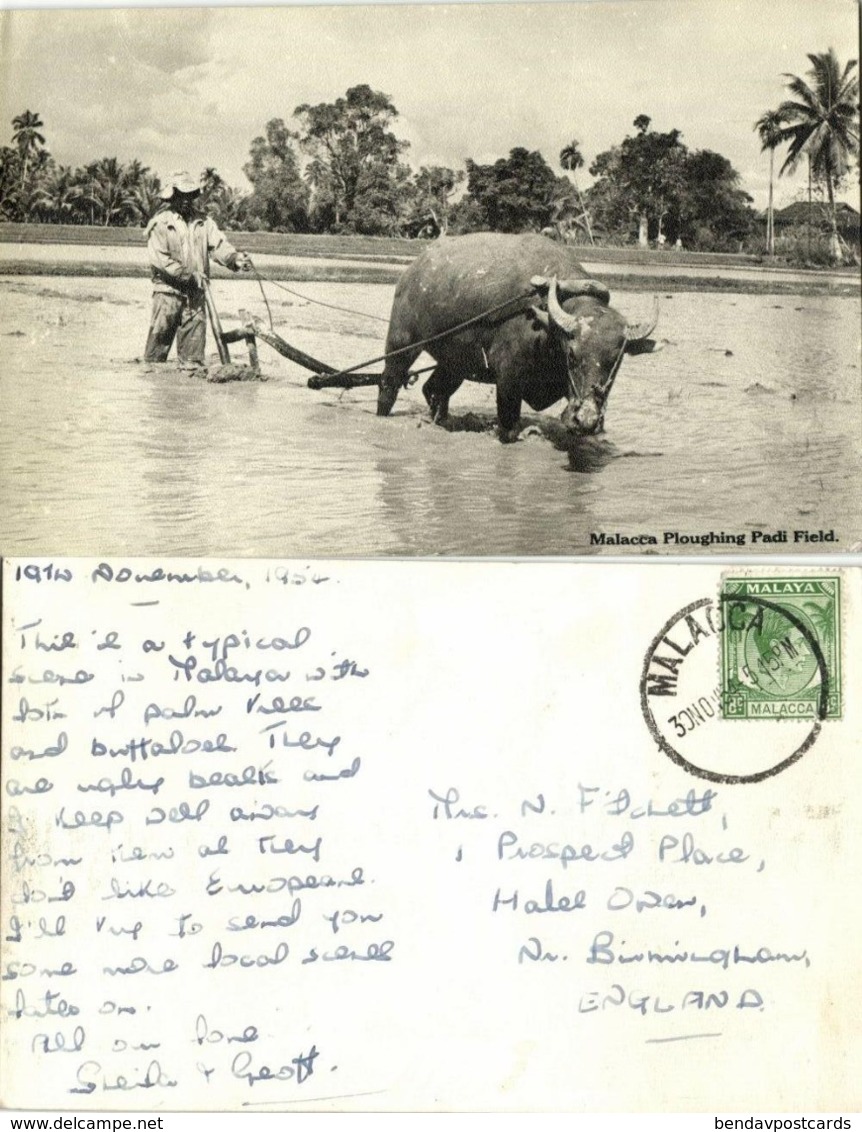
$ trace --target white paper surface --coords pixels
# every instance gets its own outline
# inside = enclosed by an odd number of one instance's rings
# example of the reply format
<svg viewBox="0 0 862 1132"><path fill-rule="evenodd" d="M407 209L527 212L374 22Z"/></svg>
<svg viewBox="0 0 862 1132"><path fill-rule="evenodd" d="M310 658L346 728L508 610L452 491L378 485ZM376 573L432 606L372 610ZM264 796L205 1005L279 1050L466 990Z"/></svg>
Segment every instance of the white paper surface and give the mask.
<svg viewBox="0 0 862 1132"><path fill-rule="evenodd" d="M859 676L860 572L840 570L842 719L727 721L707 714L676 743L682 756L724 778L750 768L759 781L729 785L691 772L660 749L640 706L645 657L673 616L704 598L718 603L719 567L421 562L168 562L143 560L4 563L2 1021L2 1102L9 1107L132 1109L844 1110L859 1107ZM678 695L649 702L659 732L673 736L671 720L718 683L720 635L708 618L716 603L689 614L704 630L690 648L677 621ZM785 770L767 773L803 745L815 726L814 740Z"/></svg>

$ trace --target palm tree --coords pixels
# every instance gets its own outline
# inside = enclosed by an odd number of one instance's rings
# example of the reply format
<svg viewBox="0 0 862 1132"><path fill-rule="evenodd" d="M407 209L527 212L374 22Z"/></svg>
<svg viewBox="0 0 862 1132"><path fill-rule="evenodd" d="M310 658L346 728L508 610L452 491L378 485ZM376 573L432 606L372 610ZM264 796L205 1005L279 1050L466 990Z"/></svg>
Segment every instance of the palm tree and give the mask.
<svg viewBox="0 0 862 1132"><path fill-rule="evenodd" d="M753 126L758 133L761 143L761 153L769 149L770 155L770 172L767 217L767 232L766 236L767 252L770 256L775 254L774 230L773 190L774 180L774 157L775 149L783 142L781 131L783 121L778 112L773 110L766 110Z"/></svg>
<svg viewBox="0 0 862 1132"><path fill-rule="evenodd" d="M793 97L781 103L775 113L781 118L780 141L789 145L788 155L779 173L794 171L803 157L809 161L812 175L825 184L829 207L831 230L831 252L834 259L841 259L834 192L836 183L848 170L850 159L859 152L858 108L858 79L852 74L858 62L851 59L842 70L834 51L831 47L827 53L807 55L812 65L807 73L809 82L798 76L785 74L787 88Z"/></svg>
<svg viewBox="0 0 862 1132"><path fill-rule="evenodd" d="M39 132L45 126L37 113L26 110L21 114L12 119L13 131L13 141L19 152L22 164L21 189L23 193L27 177L29 159L45 144L45 136Z"/></svg>
<svg viewBox="0 0 862 1132"><path fill-rule="evenodd" d="M41 212L51 221L59 223L74 221L75 211L79 205L81 194L78 171L69 166L61 165L55 169L53 176L40 195L39 206Z"/></svg>
<svg viewBox="0 0 862 1132"><path fill-rule="evenodd" d="M142 164L142 162L136 158L131 160L128 164L124 166L124 175L127 188L132 191L138 188L150 174L150 168Z"/></svg>
<svg viewBox="0 0 862 1132"><path fill-rule="evenodd" d="M577 139L573 139L564 146L559 155L560 165L571 174L584 166L585 162L579 148L580 144Z"/></svg>
<svg viewBox="0 0 862 1132"><path fill-rule="evenodd" d="M568 171L577 195L581 211L582 217L586 224L587 231L591 244L594 243L591 229L589 215L580 192L575 175L576 171L584 166L585 162L579 148L580 142L574 138L564 146L559 155L560 166Z"/></svg>
<svg viewBox="0 0 862 1132"><path fill-rule="evenodd" d="M100 216L101 222L104 226L123 222L130 214L135 215L137 211L134 198L129 189L125 169L116 157L106 157L87 165L86 170L88 184L85 199L94 211L93 222L96 214Z"/></svg>
<svg viewBox="0 0 862 1132"><path fill-rule="evenodd" d="M228 187L225 181L214 167L206 167L201 174L200 180L201 192L200 204L203 209L212 214L217 223L221 223L220 216L220 205L223 196Z"/></svg>
<svg viewBox="0 0 862 1132"><path fill-rule="evenodd" d="M20 156L16 149L4 145L0 149L0 220L11 220L16 218L21 194L20 179Z"/></svg>
<svg viewBox="0 0 862 1132"><path fill-rule="evenodd" d="M244 218L247 195L239 189L225 186L219 196L216 207L216 214L215 218L220 227L235 230Z"/></svg>
<svg viewBox="0 0 862 1132"><path fill-rule="evenodd" d="M155 213L162 203L160 195L161 185L159 178L154 174L145 169L141 175L129 189L129 194L133 209L141 223L145 225Z"/></svg>
<svg viewBox="0 0 862 1132"><path fill-rule="evenodd" d="M214 197L226 187L226 183L217 170L213 167L206 167L203 171L200 178L201 192L203 197L207 198Z"/></svg>

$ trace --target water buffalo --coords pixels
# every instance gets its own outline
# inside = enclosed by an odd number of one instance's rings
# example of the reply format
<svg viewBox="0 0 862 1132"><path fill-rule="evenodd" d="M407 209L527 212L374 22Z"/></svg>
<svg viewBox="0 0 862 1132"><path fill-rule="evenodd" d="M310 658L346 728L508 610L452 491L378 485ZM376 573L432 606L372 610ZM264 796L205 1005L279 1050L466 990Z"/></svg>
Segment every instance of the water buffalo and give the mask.
<svg viewBox="0 0 862 1132"><path fill-rule="evenodd" d="M570 248L541 236L484 233L442 238L418 257L402 276L396 287L385 352L402 351L387 359L379 385L377 415L388 415L414 361L424 348L438 364L422 389L436 423L446 420L450 398L465 380L496 384L499 439L505 442L517 439L522 401L538 412L566 397L562 421L573 435L589 435L602 429L605 404L623 355L648 352L657 346L648 336L656 326L632 327L609 304L608 288L587 276ZM456 333L422 346L424 341L514 299L521 299Z"/></svg>

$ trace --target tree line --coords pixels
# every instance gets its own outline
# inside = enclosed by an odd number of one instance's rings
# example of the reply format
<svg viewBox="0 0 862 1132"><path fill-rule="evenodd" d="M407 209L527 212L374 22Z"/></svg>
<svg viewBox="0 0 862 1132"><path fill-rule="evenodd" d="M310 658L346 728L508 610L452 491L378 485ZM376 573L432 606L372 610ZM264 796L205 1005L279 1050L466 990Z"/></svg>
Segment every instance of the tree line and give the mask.
<svg viewBox="0 0 862 1132"><path fill-rule="evenodd" d="M575 137L560 151L555 170L540 152L518 147L489 165L466 159L463 170L430 164L414 171L405 159L410 144L396 136L397 109L389 96L361 83L332 102L297 106L290 122L275 117L251 143L244 171L252 190L230 187L213 167L201 173L202 204L222 227L235 230L425 236L483 230L510 232L541 231L575 242L678 244L701 250L737 250L761 239L752 202L730 160L715 151L688 148L679 129L657 131L646 114L633 119L634 132L594 159L588 168L594 182L582 192L576 174L587 164ZM57 164L49 153L40 115L27 110L13 119L12 145L0 148L0 219L107 225L144 225L159 206L160 179L137 159L125 164L110 156L77 168ZM850 62L841 73L833 51L810 57L816 72L811 84L787 75L794 97L756 123L765 150L790 147L782 172L807 158L813 184L824 187L834 216L834 194L858 145L854 100L858 95Z"/></svg>
<svg viewBox="0 0 862 1132"><path fill-rule="evenodd" d="M590 169L597 181L582 194L575 175L586 163L575 138L560 151L557 172L539 152L517 147L490 165L467 158L463 170L434 165L413 171L404 159L408 145L392 129L399 112L387 95L362 84L334 102L296 107L293 128L274 118L251 144L244 170L252 191L231 188L213 167L201 171L202 204L223 228L249 230L434 236L444 232L549 230L562 238L625 240L633 222L643 241L661 234L694 246L720 247L745 237L754 223L750 197L739 188L739 177L727 159L707 151L688 151L677 129L664 134L651 130L648 117L635 119L636 135L596 158ZM12 145L0 150L0 215L3 219L122 226L145 224L160 205L158 177L138 160L125 163L109 156L76 168L55 163L48 150L40 116L28 110L14 119Z"/></svg>

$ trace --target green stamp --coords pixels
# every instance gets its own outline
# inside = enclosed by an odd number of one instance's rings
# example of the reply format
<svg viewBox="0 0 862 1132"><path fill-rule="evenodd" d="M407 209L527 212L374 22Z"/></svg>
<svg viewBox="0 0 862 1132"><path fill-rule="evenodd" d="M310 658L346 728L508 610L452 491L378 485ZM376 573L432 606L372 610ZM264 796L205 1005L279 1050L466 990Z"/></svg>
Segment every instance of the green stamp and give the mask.
<svg viewBox="0 0 862 1132"><path fill-rule="evenodd" d="M836 719L842 717L840 577L836 575L821 577L723 577L720 597L723 627L721 649L721 712L724 719Z"/></svg>

